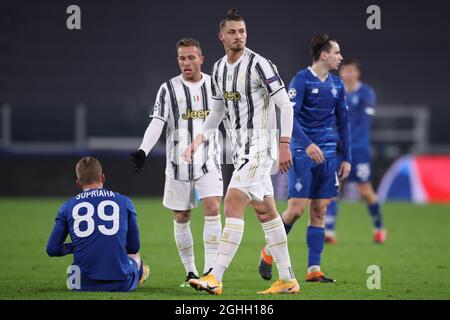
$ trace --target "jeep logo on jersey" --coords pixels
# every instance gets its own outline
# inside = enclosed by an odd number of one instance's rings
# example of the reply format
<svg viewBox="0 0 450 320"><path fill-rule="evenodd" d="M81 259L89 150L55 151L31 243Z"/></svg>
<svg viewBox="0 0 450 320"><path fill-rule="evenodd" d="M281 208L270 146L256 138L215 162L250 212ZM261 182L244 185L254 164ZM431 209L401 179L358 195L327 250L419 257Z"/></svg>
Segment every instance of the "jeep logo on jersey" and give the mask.
<svg viewBox="0 0 450 320"><path fill-rule="evenodd" d="M226 100L235 101L239 101L241 100L241 96L239 92L227 92L225 91L223 95L223 98Z"/></svg>
<svg viewBox="0 0 450 320"><path fill-rule="evenodd" d="M204 110L199 111L191 110L187 109L186 113L182 114L182 119L186 120L191 119L206 119L210 111L209 110L203 111Z"/></svg>

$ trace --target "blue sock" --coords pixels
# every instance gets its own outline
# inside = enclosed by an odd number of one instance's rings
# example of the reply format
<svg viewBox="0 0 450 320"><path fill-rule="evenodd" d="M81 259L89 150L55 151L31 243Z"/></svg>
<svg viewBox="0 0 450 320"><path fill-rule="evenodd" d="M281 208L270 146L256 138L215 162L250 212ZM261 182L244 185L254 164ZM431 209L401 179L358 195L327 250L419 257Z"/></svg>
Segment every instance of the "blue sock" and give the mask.
<svg viewBox="0 0 450 320"><path fill-rule="evenodd" d="M373 221L374 227L378 229L382 229L383 228L383 224L381 212L379 203L377 202L375 203L367 206L368 210Z"/></svg>
<svg viewBox="0 0 450 320"><path fill-rule="evenodd" d="M288 235L293 226L293 224L286 224L281 216L283 222L286 233Z"/></svg>
<svg viewBox="0 0 450 320"><path fill-rule="evenodd" d="M312 226L308 226L307 231L307 243L309 251L308 258L308 267L315 265L320 266L321 254L323 250L324 244L324 228Z"/></svg>
<svg viewBox="0 0 450 320"><path fill-rule="evenodd" d="M335 229L336 222L338 211L338 205L337 201L334 200L328 205L325 220L325 229L327 230L334 231Z"/></svg>

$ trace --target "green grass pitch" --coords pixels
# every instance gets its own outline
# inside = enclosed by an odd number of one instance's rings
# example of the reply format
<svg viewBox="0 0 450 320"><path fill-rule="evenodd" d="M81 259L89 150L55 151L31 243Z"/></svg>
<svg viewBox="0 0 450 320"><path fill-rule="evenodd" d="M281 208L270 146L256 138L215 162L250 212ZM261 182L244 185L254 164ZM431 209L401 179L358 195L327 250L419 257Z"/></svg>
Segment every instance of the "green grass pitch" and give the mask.
<svg viewBox="0 0 450 320"><path fill-rule="evenodd" d="M134 198L138 215L141 239L141 253L145 262L150 266L151 274L145 285L130 293L88 293L70 292L66 287L66 269L71 263L73 257L51 258L46 255L45 248L57 210L64 200L60 198L2 198L0 202L0 299L242 299L446 299L450 299L450 206L440 205L415 205L399 203L390 203L383 205L384 221L389 232L387 243L376 246L372 241L372 230L369 217L362 203L342 203L337 227L338 244L333 246L327 245L323 253L322 268L328 275L337 279L337 284L305 283L304 278L307 261L305 235L307 216L303 217L294 227L289 236L289 247L295 273L303 291L298 295L260 296L256 292L267 288L271 283L261 279L257 271L259 252L264 243L263 231L251 210L247 210L244 237L238 252L224 277L224 294L217 298L192 289L179 287L185 275L173 238L172 214L162 206L160 199ZM197 268L203 271L203 250L202 239L203 219L201 210L195 209L191 223L195 244ZM366 268L371 265L378 265L381 269L381 289L368 290L366 283L369 276ZM286 202L278 202L278 208L280 212L286 208Z"/></svg>

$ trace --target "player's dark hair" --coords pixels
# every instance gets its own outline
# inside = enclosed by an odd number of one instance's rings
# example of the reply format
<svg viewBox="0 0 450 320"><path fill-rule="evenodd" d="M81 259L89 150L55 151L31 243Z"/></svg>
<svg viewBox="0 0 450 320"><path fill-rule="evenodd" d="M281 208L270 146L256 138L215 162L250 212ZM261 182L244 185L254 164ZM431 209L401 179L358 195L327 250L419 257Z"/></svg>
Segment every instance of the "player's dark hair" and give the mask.
<svg viewBox="0 0 450 320"><path fill-rule="evenodd" d="M87 156L81 159L76 165L76 175L78 180L81 185L84 185L96 182L100 182L103 171L102 172L102 167L99 161L95 158Z"/></svg>
<svg viewBox="0 0 450 320"><path fill-rule="evenodd" d="M177 49L181 47L186 47L193 46L198 48L201 54L202 50L199 41L196 40L196 39L189 37L185 37L177 42L176 47Z"/></svg>
<svg viewBox="0 0 450 320"><path fill-rule="evenodd" d="M361 67L359 61L355 59L346 59L341 63L341 67L351 65L355 66L360 73L361 71Z"/></svg>
<svg viewBox="0 0 450 320"><path fill-rule="evenodd" d="M311 42L311 55L314 63L320 59L321 52L325 51L325 52L329 53L332 47L330 41L336 42L337 41L333 38L329 37L327 34L324 33L313 36Z"/></svg>
<svg viewBox="0 0 450 320"><path fill-rule="evenodd" d="M227 22L232 21L241 21L245 23L244 19L237 13L237 9L236 8L232 8L228 10L227 14L222 20L220 23L219 28L220 32L223 29Z"/></svg>

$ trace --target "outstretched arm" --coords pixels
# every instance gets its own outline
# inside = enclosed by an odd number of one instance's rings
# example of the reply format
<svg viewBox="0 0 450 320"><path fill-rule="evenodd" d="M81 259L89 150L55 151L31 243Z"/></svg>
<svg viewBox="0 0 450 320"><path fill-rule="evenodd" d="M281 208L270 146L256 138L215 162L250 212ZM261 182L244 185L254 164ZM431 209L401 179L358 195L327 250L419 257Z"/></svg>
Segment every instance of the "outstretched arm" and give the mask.
<svg viewBox="0 0 450 320"><path fill-rule="evenodd" d="M155 105L154 105L152 114L149 116L153 119L148 126L144 135L143 140L138 150L131 154L132 159L131 162L132 166L136 172L140 173L143 169L147 155L148 155L157 142L162 132L165 123L169 117L170 100L166 84L162 84L157 94Z"/></svg>
<svg viewBox="0 0 450 320"><path fill-rule="evenodd" d="M153 148L157 142L161 134L164 127L164 122L158 118L153 118L151 122L149 124L146 130L141 144L139 148L139 149L144 151L146 156L148 155Z"/></svg>
<svg viewBox="0 0 450 320"><path fill-rule="evenodd" d="M164 126L164 122L159 119L161 118L153 118L148 126L144 135L143 140L138 150L131 154L132 160L132 166L136 172L140 173L143 169L145 162L147 156L157 142L162 132Z"/></svg>

